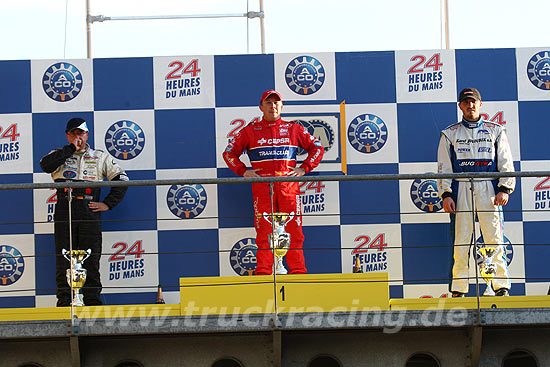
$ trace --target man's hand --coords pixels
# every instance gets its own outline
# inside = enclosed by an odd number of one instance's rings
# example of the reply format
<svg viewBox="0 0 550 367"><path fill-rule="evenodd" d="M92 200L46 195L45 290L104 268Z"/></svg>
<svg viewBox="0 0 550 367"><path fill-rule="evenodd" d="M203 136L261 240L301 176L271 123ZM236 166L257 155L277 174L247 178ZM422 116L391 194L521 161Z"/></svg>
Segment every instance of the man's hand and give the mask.
<svg viewBox="0 0 550 367"><path fill-rule="evenodd" d="M450 213L455 214L455 204L454 200L450 197L446 197L443 201L443 207L444 211Z"/></svg>
<svg viewBox="0 0 550 367"><path fill-rule="evenodd" d="M262 177L255 172L262 170L260 169L250 169L244 172L243 177Z"/></svg>
<svg viewBox="0 0 550 367"><path fill-rule="evenodd" d="M104 203L100 202L89 202L88 207L89 205L90 210L92 210L92 212L98 212L105 211L109 210L109 206Z"/></svg>
<svg viewBox="0 0 550 367"><path fill-rule="evenodd" d="M84 140L81 136L75 136L74 141L73 139L72 143L76 148L77 151L84 149L85 145Z"/></svg>
<svg viewBox="0 0 550 367"><path fill-rule="evenodd" d="M305 175L306 172L304 168L298 167L291 167L289 173L288 171L288 176L292 176L296 177Z"/></svg>
<svg viewBox="0 0 550 367"><path fill-rule="evenodd" d="M498 192L494 200L494 205L498 206L502 206L506 205L509 199L509 194L502 192Z"/></svg>

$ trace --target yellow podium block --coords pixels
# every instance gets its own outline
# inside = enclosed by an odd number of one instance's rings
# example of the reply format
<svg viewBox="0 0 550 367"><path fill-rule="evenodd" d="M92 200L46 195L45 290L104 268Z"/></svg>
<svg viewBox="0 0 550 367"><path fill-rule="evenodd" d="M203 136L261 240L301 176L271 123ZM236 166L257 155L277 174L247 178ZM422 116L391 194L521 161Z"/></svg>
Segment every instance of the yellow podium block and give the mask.
<svg viewBox="0 0 550 367"><path fill-rule="evenodd" d="M0 321L24 321L47 320L55 320L70 319L70 308L60 307L53 307L49 308L12 308L0 309Z"/></svg>
<svg viewBox="0 0 550 367"><path fill-rule="evenodd" d="M462 298L430 298L408 299L390 299L390 309L424 310L429 309L452 309L456 308L477 309L477 297L464 297ZM502 297L490 296L490 297L480 297L480 308L484 309L491 308L533 308L550 307L550 297L546 296L514 296Z"/></svg>
<svg viewBox="0 0 550 367"><path fill-rule="evenodd" d="M374 310L389 310L389 289L387 273L359 273L357 274L320 274L288 275L278 277L277 288L277 304L279 313L313 312L328 312Z"/></svg>
<svg viewBox="0 0 550 367"><path fill-rule="evenodd" d="M251 276L184 278L180 278L181 315L257 314L266 313L274 313L276 304L278 313L324 312L385 310L389 310L389 290L387 273L374 273L364 274L304 274L269 276Z"/></svg>
<svg viewBox="0 0 550 367"><path fill-rule="evenodd" d="M186 316L196 315L223 314L251 314L274 313L274 299L273 276L232 276L230 277L214 277L180 278L180 293L181 315Z"/></svg>
<svg viewBox="0 0 550 367"><path fill-rule="evenodd" d="M94 306L73 307L74 315L80 319L108 319L112 318L153 317L180 316L180 304L143 304L141 305ZM71 320L71 307L46 307L44 308L18 308L0 309L0 321L26 321L49 320Z"/></svg>
<svg viewBox="0 0 550 367"><path fill-rule="evenodd" d="M74 307L73 309L76 316L80 319L106 319L129 318L135 317L142 318L177 316L180 316L180 306L177 304L140 304L136 305L126 305L104 306L94 306Z"/></svg>

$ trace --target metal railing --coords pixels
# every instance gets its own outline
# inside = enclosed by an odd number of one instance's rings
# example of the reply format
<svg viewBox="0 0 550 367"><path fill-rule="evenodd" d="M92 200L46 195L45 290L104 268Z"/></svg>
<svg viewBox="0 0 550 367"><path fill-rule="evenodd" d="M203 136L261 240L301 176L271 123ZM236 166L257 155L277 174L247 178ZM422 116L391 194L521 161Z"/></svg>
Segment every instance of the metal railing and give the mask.
<svg viewBox="0 0 550 367"><path fill-rule="evenodd" d="M550 177L550 171L529 171L527 172L515 172L507 173L495 172L473 173L441 174L434 173L414 174L385 174L363 175L315 175L299 177L272 177L250 178L212 178L190 179L140 180L125 181L83 182L39 183L6 184L0 185L0 190L25 190L58 189L67 188L71 189L105 187L140 186L195 185L214 185L256 183L295 182L366 181L425 180L450 179L458 179L467 180L471 183L475 180L508 177L524 178L531 177ZM437 283L452 280L450 279L389 279L389 283L401 282L405 281L412 282L432 281ZM480 296L478 273L476 268L476 293L478 314L477 325L480 323ZM334 248L310 247L306 250L324 251L328 250L333 251L350 250L354 248L345 247L341 245ZM230 251L217 249L217 251L210 250L198 251L178 251L177 254L218 253ZM382 211L378 213L327 214L327 216L338 215L369 215L392 214L416 214L414 213L390 213ZM179 219L167 219L151 218L146 220L156 221L169 220L181 220ZM168 284L167 289L179 289L179 284L175 285ZM474 235L472 243L460 245L467 246L477 246ZM387 246L386 249L402 249L404 245L399 246ZM427 245L406 246L410 248L434 247ZM142 287L147 289L156 290L157 284ZM158 251L156 254L149 251L148 255L154 255L169 254ZM19 289L14 292L31 291L36 291L36 289L23 290ZM274 289L276 289L277 278L273 276ZM209 219L213 217L195 218L191 220ZM452 243L441 245L452 247ZM129 221L134 220L130 218L120 221ZM275 305L275 315L277 315L277 305ZM133 286L128 288L138 289L139 287ZM424 211L416 213L425 215ZM102 255L114 255L107 253L102 253ZM550 280L545 278L539 280L544 281ZM532 244L533 246L547 244ZM52 256L62 256L60 253ZM515 245L528 245L515 243ZM525 276L520 280L526 280ZM39 255L43 256L51 256L53 255Z"/></svg>

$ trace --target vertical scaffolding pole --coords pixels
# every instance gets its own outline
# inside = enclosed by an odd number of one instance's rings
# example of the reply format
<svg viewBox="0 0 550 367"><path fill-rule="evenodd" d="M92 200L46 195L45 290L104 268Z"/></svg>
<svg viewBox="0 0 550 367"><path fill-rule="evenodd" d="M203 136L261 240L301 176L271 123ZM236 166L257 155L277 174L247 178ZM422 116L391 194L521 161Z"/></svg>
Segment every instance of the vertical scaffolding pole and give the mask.
<svg viewBox="0 0 550 367"><path fill-rule="evenodd" d="M260 26L261 46L261 53L264 54L265 54L265 36L264 17L265 19L264 13L263 0L260 0L260 15L261 13L260 20Z"/></svg>
<svg viewBox="0 0 550 367"><path fill-rule="evenodd" d="M86 22L87 42L87 58L90 59L91 57L91 26L90 5L90 0L86 0Z"/></svg>
<svg viewBox="0 0 550 367"><path fill-rule="evenodd" d="M445 41L445 49L449 49L450 45L449 44L449 23L448 0L441 0L441 30L442 38L441 36L442 49L443 47L443 38Z"/></svg>

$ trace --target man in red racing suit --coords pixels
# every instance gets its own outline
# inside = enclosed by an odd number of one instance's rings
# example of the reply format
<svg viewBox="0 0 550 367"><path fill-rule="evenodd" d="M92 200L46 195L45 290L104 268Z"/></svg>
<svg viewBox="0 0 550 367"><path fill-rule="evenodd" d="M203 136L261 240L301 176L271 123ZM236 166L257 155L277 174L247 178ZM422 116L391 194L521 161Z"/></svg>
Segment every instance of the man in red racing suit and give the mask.
<svg viewBox="0 0 550 367"><path fill-rule="evenodd" d="M285 121L280 118L282 107L282 99L279 93L273 90L268 90L262 94L259 107L263 114L262 121L250 123L242 129L228 145L223 155L226 164L238 175L246 177L301 176L313 170L319 163L323 157L324 149L319 141L309 133L300 124ZM288 221L285 229L290 235L290 248L286 256L288 266L291 274L301 274L307 272L302 249L304 238L302 230L302 216L299 186L299 182L276 182L273 189L273 208L274 212L294 213L294 217ZM252 187L254 212L255 216L256 242L258 249L256 256L257 260L256 275L272 274L273 260L273 254L269 249L268 236L272 231L272 226L268 218L263 218L263 213L271 213L271 203L269 183L253 183ZM305 149L309 154L300 167L296 167L296 159L298 147ZM239 158L245 149L250 159L252 169L248 169Z"/></svg>

